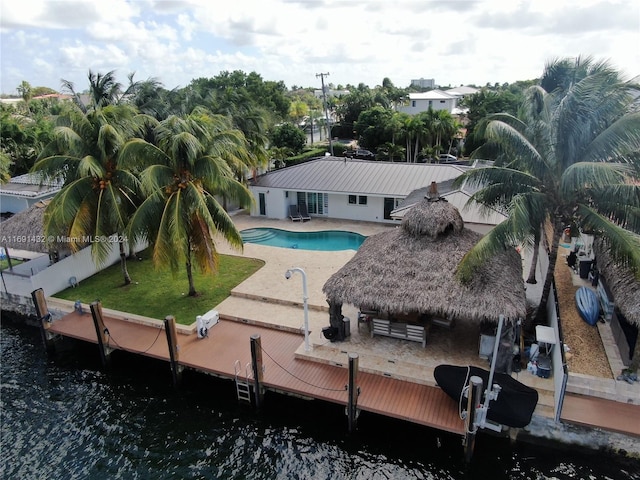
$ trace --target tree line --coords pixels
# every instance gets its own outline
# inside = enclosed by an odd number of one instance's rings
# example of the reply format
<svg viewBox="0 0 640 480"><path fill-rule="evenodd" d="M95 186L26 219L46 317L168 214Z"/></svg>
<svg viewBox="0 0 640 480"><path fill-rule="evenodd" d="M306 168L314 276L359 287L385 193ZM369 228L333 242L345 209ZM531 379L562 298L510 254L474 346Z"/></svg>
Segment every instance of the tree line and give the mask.
<svg viewBox="0 0 640 480"><path fill-rule="evenodd" d="M30 101L20 110L1 109L2 158L13 161L13 167L42 172L49 176L62 176L64 187L46 209L46 233L75 237L117 234L132 241L143 239L152 245L154 262L176 270L185 265L192 295L196 293L190 274L194 266L214 272L217 263L213 236L220 232L232 245L241 246L241 239L226 211L227 201L244 208L253 201L246 185L246 173L268 167L270 159L283 158L304 147L304 127L320 118L321 104L310 89L287 90L282 82L265 82L256 73L226 72L212 79L199 78L183 89L168 92L154 79L136 83L132 74L126 86L118 84L112 71L104 75L89 72L89 91L84 99L68 81L64 85L74 102ZM579 57L549 61L539 79L485 89L463 100L468 109L466 145L472 158L494 160L493 166L468 171L456 181L475 189L472 200L507 213L509 218L487 234L465 257L456 271L461 281L470 281L477 266L501 249L530 244L536 253L548 226L550 260L538 313L542 316L551 286L560 237L565 228L602 237L617 262L640 277L640 86L623 78L608 62ZM428 111L411 117L394 109L408 93L385 79L380 87L348 86L350 94L327 99L339 123L332 128L348 130L362 146L376 151L379 159L416 162L452 148L460 127L447 112ZM108 246L97 244L91 246L96 262L106 257ZM128 281L125 244L120 244L124 282ZM3 176L12 174L4 159ZM536 282L534 271L527 281Z"/></svg>

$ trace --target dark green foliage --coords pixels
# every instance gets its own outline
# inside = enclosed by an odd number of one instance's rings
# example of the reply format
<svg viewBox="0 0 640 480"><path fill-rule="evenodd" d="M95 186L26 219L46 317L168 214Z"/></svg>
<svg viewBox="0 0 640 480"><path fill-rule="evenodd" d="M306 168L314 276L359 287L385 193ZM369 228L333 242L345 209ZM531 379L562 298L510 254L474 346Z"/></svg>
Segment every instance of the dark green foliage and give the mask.
<svg viewBox="0 0 640 480"><path fill-rule="evenodd" d="M279 147L285 147L290 149L293 153L298 154L303 150L306 142L306 136L302 130L290 123L285 123L275 128L271 136L272 141L274 146Z"/></svg>
<svg viewBox="0 0 640 480"><path fill-rule="evenodd" d="M470 109L468 114L467 135L465 142L465 153L468 155L486 142L481 133L478 132L478 124L490 114L502 112L509 113L515 115L519 105L523 99L522 93L516 94L509 90L502 91L483 90L465 99L464 104Z"/></svg>
<svg viewBox="0 0 640 480"><path fill-rule="evenodd" d="M372 108L364 111L360 115L354 127L358 139L358 143L360 147L368 149L375 152L381 145L392 140L391 132L388 126L393 115L391 110L378 106Z"/></svg>

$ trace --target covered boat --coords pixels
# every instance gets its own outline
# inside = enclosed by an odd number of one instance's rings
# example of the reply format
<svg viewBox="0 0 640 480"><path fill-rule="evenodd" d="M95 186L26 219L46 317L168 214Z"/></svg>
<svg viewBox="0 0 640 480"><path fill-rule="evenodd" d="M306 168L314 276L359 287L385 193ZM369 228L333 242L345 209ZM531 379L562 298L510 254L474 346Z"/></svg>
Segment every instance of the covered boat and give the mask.
<svg viewBox="0 0 640 480"><path fill-rule="evenodd" d="M497 399L490 402L487 414L487 419L497 423L511 427L522 428L529 424L538 401L538 391L523 384L506 374L500 373L494 373L493 383L502 387ZM482 377L484 389L486 390L490 372L484 369L473 366L466 367L442 364L434 368L434 376L437 383L444 392L457 402L461 401L462 392L472 376Z"/></svg>

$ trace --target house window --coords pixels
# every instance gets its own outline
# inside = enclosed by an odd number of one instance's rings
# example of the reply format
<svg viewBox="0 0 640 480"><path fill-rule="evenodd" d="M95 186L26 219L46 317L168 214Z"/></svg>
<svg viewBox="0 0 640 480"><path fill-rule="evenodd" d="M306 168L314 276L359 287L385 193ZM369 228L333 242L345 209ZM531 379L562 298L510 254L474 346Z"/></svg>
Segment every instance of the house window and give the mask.
<svg viewBox="0 0 640 480"><path fill-rule="evenodd" d="M416 102L414 99L412 102L412 107L416 107Z"/></svg>
<svg viewBox="0 0 640 480"><path fill-rule="evenodd" d="M351 205L367 205L367 196L348 195L348 203Z"/></svg>
<svg viewBox="0 0 640 480"><path fill-rule="evenodd" d="M447 101L444 100L440 100L440 103L443 104Z"/></svg>
<svg viewBox="0 0 640 480"><path fill-rule="evenodd" d="M428 102L429 107L431 107L433 103L432 99L431 101L430 99Z"/></svg>

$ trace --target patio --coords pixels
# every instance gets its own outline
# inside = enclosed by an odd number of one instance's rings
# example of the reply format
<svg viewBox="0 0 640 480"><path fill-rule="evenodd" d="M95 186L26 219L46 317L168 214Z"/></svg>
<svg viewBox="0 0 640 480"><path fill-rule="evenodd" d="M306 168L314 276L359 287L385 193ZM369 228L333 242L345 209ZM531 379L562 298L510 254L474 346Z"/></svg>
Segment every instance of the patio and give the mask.
<svg viewBox="0 0 640 480"><path fill-rule="evenodd" d="M287 269L298 266L306 271L308 284L308 314L311 349L306 353L302 340L296 355L310 360L347 366L347 353L358 353L360 370L434 386L433 367L443 363L489 367L488 362L479 357L479 326L471 322L458 321L451 330L433 325L428 334L426 348L417 342L377 336L372 338L367 325L357 325L358 306L343 304L342 312L350 321L350 336L341 342L331 342L323 337L322 328L329 325L328 303L321 289L328 279L354 256L355 251L321 252L279 248L246 243L243 255L260 258L266 262L264 267L251 277L234 289L231 296L216 307L222 317L257 324L268 324L278 328L303 332L304 325L303 318L301 277L295 275L287 281L284 274ZM319 219L314 217L312 221L305 223L259 218L241 214L233 217L238 230L260 227L270 227L296 231L327 230L347 230L367 235L391 230L397 226L370 223ZM551 380L537 377L523 370L518 379L529 385L548 390L553 388ZM219 246L220 253L239 254L229 249L221 242Z"/></svg>

